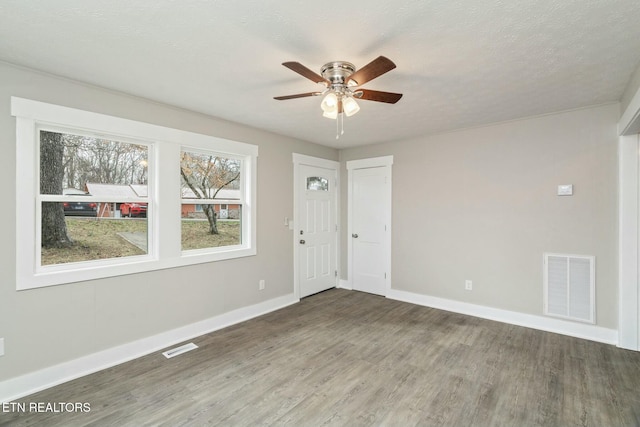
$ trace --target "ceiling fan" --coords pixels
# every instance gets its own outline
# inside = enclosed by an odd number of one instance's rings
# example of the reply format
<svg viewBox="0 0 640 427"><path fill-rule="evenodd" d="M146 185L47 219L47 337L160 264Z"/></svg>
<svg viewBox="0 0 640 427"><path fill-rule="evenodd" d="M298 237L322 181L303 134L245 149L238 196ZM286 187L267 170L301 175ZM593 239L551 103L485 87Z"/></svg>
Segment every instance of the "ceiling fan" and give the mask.
<svg viewBox="0 0 640 427"><path fill-rule="evenodd" d="M341 132L337 133L336 140L343 132L344 115L351 116L361 110L355 99L366 100L394 104L400 100L403 94L358 88L362 85L397 67L392 61L384 56L380 56L357 71L353 64L345 61L335 61L324 64L319 75L298 62L286 62L282 65L314 82L324 86L323 91L310 92L291 95L274 97L277 100L284 100L324 95L321 105L323 116L332 119L341 119Z"/></svg>

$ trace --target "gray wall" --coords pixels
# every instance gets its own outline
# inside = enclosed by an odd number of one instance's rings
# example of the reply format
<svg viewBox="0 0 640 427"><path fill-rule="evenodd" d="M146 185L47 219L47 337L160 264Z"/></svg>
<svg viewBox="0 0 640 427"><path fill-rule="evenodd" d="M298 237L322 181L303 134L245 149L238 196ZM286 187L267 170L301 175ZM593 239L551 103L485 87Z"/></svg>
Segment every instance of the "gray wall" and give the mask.
<svg viewBox="0 0 640 427"><path fill-rule="evenodd" d="M336 150L279 136L217 119L90 86L10 66L0 63L0 187L4 206L0 213L0 335L5 338L6 355L0 358L0 381L29 372L215 316L226 312L293 292L293 257L290 231L283 224L284 217L293 218L293 175L292 152L338 160L338 154ZM10 114L10 96L16 96L255 144L259 145L258 173L257 256L233 260L18 292L15 288L15 212L12 208L16 192L15 161L15 120ZM263 291L258 291L258 279L266 279L267 288Z"/></svg>
<svg viewBox="0 0 640 427"><path fill-rule="evenodd" d="M613 104L411 140L343 150L340 155L343 171L342 206L348 206L345 161L393 154L392 287L401 290L530 314L542 315L542 257L544 252L596 255L597 322L600 326L617 329L617 146L616 124L619 118L619 104ZM559 184L574 184L574 196L561 198L555 194ZM342 236L342 279L347 277L347 236ZM474 291L464 291L464 279L473 279ZM346 228L346 208L341 214Z"/></svg>
<svg viewBox="0 0 640 427"><path fill-rule="evenodd" d="M0 184L6 207L0 210L0 337L5 337L6 355L0 358L0 381L293 292L291 231L282 225L284 217L293 217L291 152L338 160L337 151L160 104L0 63ZM617 191L616 130L620 106L614 104L416 139L340 151L342 169L342 229L346 230L346 160L393 154L393 231L392 286L397 289L531 314L542 313L542 252L549 251L597 256L597 313L599 326L617 328L616 195ZM11 207L16 194L15 159L15 119L9 115L11 95L227 138L259 145L258 176L258 255L253 257L18 292L15 288L15 212ZM557 184L574 184L575 196L562 198L555 195ZM346 233L342 235L342 279L347 277ZM474 280L474 291L464 292L464 279ZM266 279L267 290L258 292L258 279Z"/></svg>

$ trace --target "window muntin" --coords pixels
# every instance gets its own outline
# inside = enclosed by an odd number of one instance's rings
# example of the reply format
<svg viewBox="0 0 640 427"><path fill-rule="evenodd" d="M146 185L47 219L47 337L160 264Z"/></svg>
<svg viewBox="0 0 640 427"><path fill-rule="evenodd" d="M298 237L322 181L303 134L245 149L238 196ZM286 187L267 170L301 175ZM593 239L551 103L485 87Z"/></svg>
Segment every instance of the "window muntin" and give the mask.
<svg viewBox="0 0 640 427"><path fill-rule="evenodd" d="M39 194L40 208L36 215L40 218L40 231L36 236L36 246L39 250L38 267L69 263L144 255L148 254L147 192L149 147L145 144L121 141L79 132L40 127L38 131ZM124 218L119 210L127 207L137 207L135 219L131 215L132 209L128 209L130 218ZM119 202L109 201L118 198Z"/></svg>
<svg viewBox="0 0 640 427"><path fill-rule="evenodd" d="M60 106L16 97L11 97L11 113L16 119L16 288L20 290L129 274L256 255L256 178L258 147L254 145ZM144 145L148 146L147 185L139 184L149 193L127 201L147 205L147 230L147 255L121 257L40 265L40 253L41 212L43 203L59 203L70 200L88 200L85 194L40 194L39 169L39 133L41 129ZM181 150L183 146L196 151L212 151L242 162L241 189L241 244L181 251L181 208L179 170ZM97 203L110 203L117 213L121 211L123 200L121 196L102 197Z"/></svg>

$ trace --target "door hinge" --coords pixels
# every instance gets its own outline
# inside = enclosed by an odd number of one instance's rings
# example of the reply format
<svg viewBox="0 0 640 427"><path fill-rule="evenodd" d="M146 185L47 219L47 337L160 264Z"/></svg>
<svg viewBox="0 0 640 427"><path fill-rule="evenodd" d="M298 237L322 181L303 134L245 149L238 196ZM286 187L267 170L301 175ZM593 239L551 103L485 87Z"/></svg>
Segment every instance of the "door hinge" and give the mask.
<svg viewBox="0 0 640 427"><path fill-rule="evenodd" d="M336 274L334 274L336 278L338 275L338 273L336 269L334 273Z"/></svg>
<svg viewBox="0 0 640 427"><path fill-rule="evenodd" d="M385 271L384 276L385 280L387 278L387 274Z"/></svg>

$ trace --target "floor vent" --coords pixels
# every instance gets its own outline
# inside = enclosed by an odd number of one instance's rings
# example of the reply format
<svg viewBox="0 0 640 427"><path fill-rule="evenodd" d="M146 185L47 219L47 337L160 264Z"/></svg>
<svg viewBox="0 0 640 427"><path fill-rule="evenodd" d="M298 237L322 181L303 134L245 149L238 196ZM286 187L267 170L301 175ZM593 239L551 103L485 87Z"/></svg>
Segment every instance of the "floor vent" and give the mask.
<svg viewBox="0 0 640 427"><path fill-rule="evenodd" d="M595 257L591 256L569 255L545 253L544 258L544 314L550 316L590 323L595 323Z"/></svg>
<svg viewBox="0 0 640 427"><path fill-rule="evenodd" d="M189 343L166 351L162 353L167 359L183 354L194 349L198 348L198 346L193 343Z"/></svg>

